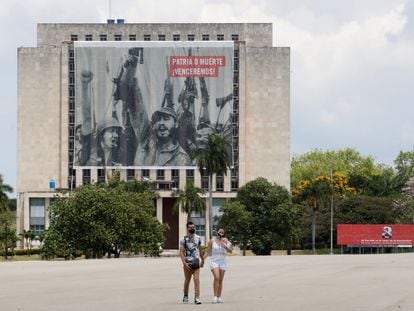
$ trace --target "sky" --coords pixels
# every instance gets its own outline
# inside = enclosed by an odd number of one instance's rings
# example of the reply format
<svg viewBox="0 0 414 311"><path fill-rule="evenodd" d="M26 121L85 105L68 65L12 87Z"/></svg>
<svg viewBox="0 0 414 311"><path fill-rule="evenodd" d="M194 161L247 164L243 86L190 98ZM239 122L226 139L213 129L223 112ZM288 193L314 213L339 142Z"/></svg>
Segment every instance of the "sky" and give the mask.
<svg viewBox="0 0 414 311"><path fill-rule="evenodd" d="M377 163L392 166L400 151L413 151L414 140L414 1L410 0L221 0L90 0L86 1L36 0L2 0L0 10L0 86L2 94L0 132L4 141L0 153L0 171L6 183L16 188L17 152L17 47L36 47L36 23L105 23L107 18L123 18L129 23L151 23L268 22L273 24L273 45L291 47L291 155L295 156L314 150L337 150L350 147L355 149L364 156L372 156Z"/></svg>

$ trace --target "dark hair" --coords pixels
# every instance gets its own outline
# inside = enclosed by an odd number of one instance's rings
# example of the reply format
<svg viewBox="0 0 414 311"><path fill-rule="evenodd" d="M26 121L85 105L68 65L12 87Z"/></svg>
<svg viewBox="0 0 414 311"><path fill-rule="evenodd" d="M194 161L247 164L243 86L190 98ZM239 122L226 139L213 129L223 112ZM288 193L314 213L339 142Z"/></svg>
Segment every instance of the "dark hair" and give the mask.
<svg viewBox="0 0 414 311"><path fill-rule="evenodd" d="M190 221L188 221L186 225L187 229L189 225L194 225L194 223Z"/></svg>

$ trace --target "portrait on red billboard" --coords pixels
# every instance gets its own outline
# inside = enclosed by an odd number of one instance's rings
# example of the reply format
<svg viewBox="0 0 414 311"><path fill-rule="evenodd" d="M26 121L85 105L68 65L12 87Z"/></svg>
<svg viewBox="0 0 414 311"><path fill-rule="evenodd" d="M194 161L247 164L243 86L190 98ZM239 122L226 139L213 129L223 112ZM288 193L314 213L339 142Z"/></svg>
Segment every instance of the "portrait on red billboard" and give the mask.
<svg viewBox="0 0 414 311"><path fill-rule="evenodd" d="M76 91L75 166L88 167L194 167L194 161L190 158L193 150L204 147L209 133L214 133L227 139L231 146L232 130L233 82L233 42L169 42L165 41L149 42L126 41L118 42L77 42L75 44Z"/></svg>
<svg viewBox="0 0 414 311"><path fill-rule="evenodd" d="M340 245L369 246L412 246L414 239L414 225L410 224L338 224L337 229L337 244Z"/></svg>

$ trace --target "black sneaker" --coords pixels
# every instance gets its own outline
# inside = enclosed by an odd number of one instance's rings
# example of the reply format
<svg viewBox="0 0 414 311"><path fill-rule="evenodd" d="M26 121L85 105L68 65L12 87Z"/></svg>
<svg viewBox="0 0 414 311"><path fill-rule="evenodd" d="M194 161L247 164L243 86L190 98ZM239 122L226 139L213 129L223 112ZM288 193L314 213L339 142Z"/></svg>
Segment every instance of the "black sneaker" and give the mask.
<svg viewBox="0 0 414 311"><path fill-rule="evenodd" d="M184 295L183 298L183 302L184 304L188 304L189 301L188 296L189 295Z"/></svg>
<svg viewBox="0 0 414 311"><path fill-rule="evenodd" d="M196 297L195 300L195 304L199 305L202 304L202 303L200 299Z"/></svg>

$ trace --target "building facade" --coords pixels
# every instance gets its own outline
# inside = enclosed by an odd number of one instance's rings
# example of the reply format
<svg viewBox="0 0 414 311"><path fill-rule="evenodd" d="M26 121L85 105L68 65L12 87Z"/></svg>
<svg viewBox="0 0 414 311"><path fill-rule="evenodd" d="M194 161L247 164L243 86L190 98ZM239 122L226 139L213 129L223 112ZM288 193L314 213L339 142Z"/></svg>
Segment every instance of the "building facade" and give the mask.
<svg viewBox="0 0 414 311"><path fill-rule="evenodd" d="M175 58L185 65L177 70L188 70L188 62L197 59L197 53L212 53L208 61L210 65L214 61L220 62L219 57L212 58L217 48L230 48L231 52L227 56L226 70L232 70L226 76L227 82L218 81L214 86L214 80L195 75L191 78L183 76L175 85L175 96L171 95L175 120L179 113L180 94L189 94L188 85L193 80L199 92L193 96L202 110L194 112L198 132L204 119L203 98L210 102L209 108L204 110L213 114L207 123L218 125L226 109L228 116L226 123L232 146L232 169L225 176L214 176L212 183L213 195L213 207L208 206L208 200L206 195L207 212L191 217L197 225L198 234L208 240L209 208L215 214L225 201L236 196L238 187L260 176L289 189L290 163L290 47L273 47L272 23L242 24L130 24L118 19L118 23L109 20L107 24L38 24L37 47L22 47L18 49L18 161L17 184L17 232L30 229L40 233L48 227L48 207L59 190L72 190L81 184L102 181L116 171L123 180L140 179L150 180L159 193L155 206L157 218L171 227L166 237L166 248L177 249L179 238L185 234L185 215L172 213L172 207L175 200L171 192L176 188L184 188L186 181L192 180L196 186L207 189L208 177L203 175L191 164L167 164L159 162L124 162L116 167L96 162L79 160L79 149L77 145L77 125L86 125L86 118L81 114L84 99L90 97L81 95L84 78L89 76L81 65L81 48L89 48L93 53L99 49L122 48L139 61L138 66L148 65L158 52L167 49L183 50L184 55ZM127 67L113 69L107 59L101 77L108 76L110 83L122 81L120 73ZM117 107L114 99L122 102L123 95L115 96L116 88L108 91L110 98L101 100ZM151 84L140 82L144 101L153 88ZM173 58L166 61L166 72L171 72ZM210 94L203 97L203 86L206 80ZM100 122L93 111L95 133ZM96 84L92 98L102 95ZM222 84L231 86L231 92L221 91ZM93 61L100 57L91 57L88 49L84 54ZM95 71L93 76L94 82L100 80ZM170 79L163 74L162 81ZM138 146L131 152L137 154ZM208 67L212 71L220 67ZM164 86L164 100L167 93ZM157 99L155 106L162 101ZM117 111L113 108L112 117Z"/></svg>

